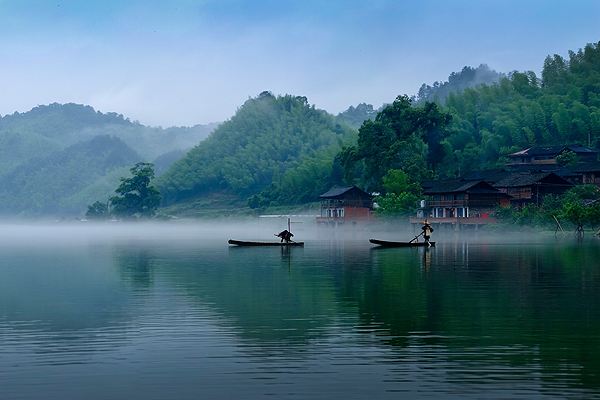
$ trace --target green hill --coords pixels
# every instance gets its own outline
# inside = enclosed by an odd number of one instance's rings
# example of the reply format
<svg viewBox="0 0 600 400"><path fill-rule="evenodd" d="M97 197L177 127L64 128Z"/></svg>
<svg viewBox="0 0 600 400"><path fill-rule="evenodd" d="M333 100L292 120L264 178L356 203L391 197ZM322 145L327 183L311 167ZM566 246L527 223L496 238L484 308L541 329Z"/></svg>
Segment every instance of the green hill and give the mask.
<svg viewBox="0 0 600 400"><path fill-rule="evenodd" d="M55 152L49 156L33 160L17 168L0 178L0 185L3 189L0 193L0 215L42 215L79 214L99 193L104 197L115 189L120 175L124 175L128 167L141 159L139 155L118 138L107 136L97 136L87 141L75 144L63 150ZM111 177L105 183L106 177Z"/></svg>
<svg viewBox="0 0 600 400"><path fill-rule="evenodd" d="M308 104L306 97L286 95L277 97L268 92L263 92L258 97L247 100L233 117L217 128L212 135L189 152L184 158L177 162L159 179L158 185L166 205L217 193L230 193L242 200L267 190L268 201L273 202L304 198L328 185L333 159L344 143L355 138L355 131L336 122L333 116Z"/></svg>
<svg viewBox="0 0 600 400"><path fill-rule="evenodd" d="M114 191L120 176L127 175L129 166L138 161L157 162L157 173L165 170L190 149L207 137L217 124L166 128L149 127L131 121L116 113L100 113L89 106L56 103L37 107L27 112L7 115L0 118L0 213L6 215L82 214L89 203L99 199L106 199Z"/></svg>
<svg viewBox="0 0 600 400"><path fill-rule="evenodd" d="M439 173L447 175L458 175L476 169L490 168L503 163L503 156L511 152L534 145L547 145L571 143L580 143L598 148L600 144L600 43L590 44L576 52L570 51L567 59L557 55L547 56L540 78L533 72L514 72L501 79L497 84L466 89L462 93L448 95L444 109L452 115L452 122L447 135L442 141L444 156Z"/></svg>
<svg viewBox="0 0 600 400"><path fill-rule="evenodd" d="M213 124L190 127L159 128L146 126L131 121L116 113L101 113L88 106L73 104L54 104L39 106L27 112L10 114L0 118L0 176L26 163L30 160L47 156L54 151L62 150L76 143L88 140L99 135L111 135L120 139L139 153L146 161L152 161L162 155L177 150L188 150L205 138L217 125Z"/></svg>
<svg viewBox="0 0 600 400"><path fill-rule="evenodd" d="M445 102L416 101L400 95L394 103L384 109L372 120L366 120L360 128L356 145L347 148L337 156L342 162L347 183L356 182L364 186L382 189L384 176L392 169L404 171L411 182L418 183L424 179L462 176L471 171L494 168L506 163L504 155L535 145L551 145L577 143L600 148L600 42L588 45L576 52L570 50L568 59L555 55L546 57L540 78L532 71L510 73L495 83L446 92ZM459 82L473 82L474 70L464 70L449 81L450 85L438 87L460 88Z"/></svg>

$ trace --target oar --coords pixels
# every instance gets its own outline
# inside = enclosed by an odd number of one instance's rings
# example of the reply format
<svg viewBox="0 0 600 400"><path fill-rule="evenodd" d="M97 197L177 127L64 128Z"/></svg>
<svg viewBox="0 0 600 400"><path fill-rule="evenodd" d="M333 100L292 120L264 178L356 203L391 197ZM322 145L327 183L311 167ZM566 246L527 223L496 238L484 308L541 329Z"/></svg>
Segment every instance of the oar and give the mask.
<svg viewBox="0 0 600 400"><path fill-rule="evenodd" d="M424 232L421 232L420 234L416 236L411 240L408 242L411 243L416 240L417 240L419 236L423 235Z"/></svg>

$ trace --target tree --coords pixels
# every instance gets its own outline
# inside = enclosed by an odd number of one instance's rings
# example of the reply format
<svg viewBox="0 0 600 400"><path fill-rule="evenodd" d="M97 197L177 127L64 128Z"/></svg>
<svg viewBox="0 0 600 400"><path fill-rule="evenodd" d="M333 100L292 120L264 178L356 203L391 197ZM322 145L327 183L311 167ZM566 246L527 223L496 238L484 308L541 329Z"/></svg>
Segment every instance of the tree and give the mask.
<svg viewBox="0 0 600 400"><path fill-rule="evenodd" d="M154 215L160 202L160 193L155 187L150 185L154 175L153 164L140 162L136 164L130 170L132 176L128 178L121 178L121 185L114 191L118 194L110 198L113 213L118 216L125 217L150 217Z"/></svg>
<svg viewBox="0 0 600 400"><path fill-rule="evenodd" d="M108 205L106 202L97 201L88 207L88 209L85 216L89 219L104 219L108 218L109 214L109 210Z"/></svg>
<svg viewBox="0 0 600 400"><path fill-rule="evenodd" d="M408 192L414 194L419 194L420 190L419 185L411 181L409 176L403 171L398 169L391 169L383 178L383 186L387 193L392 193L399 194L404 192Z"/></svg>
<svg viewBox="0 0 600 400"><path fill-rule="evenodd" d="M382 190L382 179L390 169L400 169L407 173L414 181L420 181L431 176L430 168L435 169L439 160L443 158L444 148L441 143L446 134L446 128L451 120L450 115L441 111L435 103L427 103L414 108L408 96L398 96L394 102L379 112L374 120L368 120L364 122L359 131L359 135L356 146L345 149L340 155L347 176L357 172L361 173L359 180L362 185L374 190Z"/></svg>
<svg viewBox="0 0 600 400"><path fill-rule="evenodd" d="M578 158L575 152L568 150L567 150L556 157L556 161L558 165L565 166L572 166L578 163Z"/></svg>
<svg viewBox="0 0 600 400"><path fill-rule="evenodd" d="M382 215L397 216L412 215L417 207L418 197L410 192L403 192L399 194L391 192L378 198L377 201L378 208L377 209L377 213Z"/></svg>

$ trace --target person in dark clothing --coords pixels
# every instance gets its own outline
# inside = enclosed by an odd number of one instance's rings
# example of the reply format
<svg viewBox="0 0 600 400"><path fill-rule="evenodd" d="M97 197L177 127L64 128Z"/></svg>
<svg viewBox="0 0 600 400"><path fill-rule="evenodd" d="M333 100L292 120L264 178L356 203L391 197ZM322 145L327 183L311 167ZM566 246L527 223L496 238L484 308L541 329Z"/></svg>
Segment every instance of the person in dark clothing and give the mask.
<svg viewBox="0 0 600 400"><path fill-rule="evenodd" d="M294 235L290 232L288 230L284 230L276 235L276 236L281 238L281 242L283 242L285 240L286 243L289 243Z"/></svg>
<svg viewBox="0 0 600 400"><path fill-rule="evenodd" d="M434 231L432 227L428 222L426 218L423 222L422 231L423 237L426 243L430 243L429 242L431 236L431 233Z"/></svg>

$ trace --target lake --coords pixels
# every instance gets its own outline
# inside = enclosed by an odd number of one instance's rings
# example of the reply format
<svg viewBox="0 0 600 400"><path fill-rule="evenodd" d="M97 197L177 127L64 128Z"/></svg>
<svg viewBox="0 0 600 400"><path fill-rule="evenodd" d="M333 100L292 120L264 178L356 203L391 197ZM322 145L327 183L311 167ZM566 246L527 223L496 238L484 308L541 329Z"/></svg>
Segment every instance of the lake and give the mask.
<svg viewBox="0 0 600 400"><path fill-rule="evenodd" d="M311 235L304 248L234 248L226 245L230 228L191 225L83 227L5 225L0 232L0 399L247 399L267 397L292 399L505 398L600 398L600 240L545 237L533 240L513 235L435 237L439 245L431 249L374 249L365 239L371 232L343 235L327 230ZM265 228L255 236L270 237L271 231Z"/></svg>

